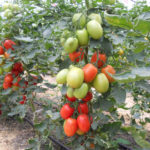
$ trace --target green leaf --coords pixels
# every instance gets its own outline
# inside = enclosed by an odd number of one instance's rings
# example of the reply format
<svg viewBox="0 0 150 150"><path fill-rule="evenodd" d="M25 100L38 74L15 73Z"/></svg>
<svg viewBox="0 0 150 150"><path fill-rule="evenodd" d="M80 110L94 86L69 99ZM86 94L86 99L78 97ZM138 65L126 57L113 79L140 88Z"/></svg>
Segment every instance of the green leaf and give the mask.
<svg viewBox="0 0 150 150"><path fill-rule="evenodd" d="M33 42L33 38L32 40L31 37L25 37L18 36L14 37L15 39L20 41L27 42Z"/></svg>
<svg viewBox="0 0 150 150"><path fill-rule="evenodd" d="M135 83L135 86L140 88L144 90L145 90L145 91L150 93L150 84L146 81L139 81Z"/></svg>
<svg viewBox="0 0 150 150"><path fill-rule="evenodd" d="M104 17L108 24L112 24L111 25L123 28L128 29L132 29L133 27L132 23L129 19L129 18L123 16L117 15L108 14L107 12L104 12Z"/></svg>
<svg viewBox="0 0 150 150"><path fill-rule="evenodd" d="M111 94L111 95L116 101L118 105L119 103L119 105L124 103L126 98L126 90L118 86L114 87L113 88Z"/></svg>
<svg viewBox="0 0 150 150"><path fill-rule="evenodd" d="M122 144L128 145L131 144L130 141L126 140L122 138L117 138L116 141L117 143Z"/></svg>
<svg viewBox="0 0 150 150"><path fill-rule="evenodd" d="M98 123L94 121L91 126L93 130L96 130L98 125Z"/></svg>
<svg viewBox="0 0 150 150"><path fill-rule="evenodd" d="M48 116L49 117L53 120L56 120L60 118L60 113L58 112L54 112L54 113L50 110L46 111L46 112Z"/></svg>
<svg viewBox="0 0 150 150"><path fill-rule="evenodd" d="M43 133L46 128L47 130L47 126L45 122L40 122L42 123L38 123L34 125L35 128L42 133L42 131Z"/></svg>
<svg viewBox="0 0 150 150"><path fill-rule="evenodd" d="M43 35L43 37L48 39L50 37L51 33L51 28L46 28L48 29L44 30Z"/></svg>
<svg viewBox="0 0 150 150"><path fill-rule="evenodd" d="M150 67L135 67L137 68L132 68L131 71L119 74L116 74L114 77L117 82L123 83L127 83L141 80L146 79L150 79Z"/></svg>

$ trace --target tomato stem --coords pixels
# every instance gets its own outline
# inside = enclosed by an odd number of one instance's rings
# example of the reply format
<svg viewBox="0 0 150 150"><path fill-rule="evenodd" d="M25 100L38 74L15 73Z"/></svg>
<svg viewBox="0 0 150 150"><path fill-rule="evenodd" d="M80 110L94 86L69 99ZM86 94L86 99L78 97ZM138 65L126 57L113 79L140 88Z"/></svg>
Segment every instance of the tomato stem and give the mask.
<svg viewBox="0 0 150 150"><path fill-rule="evenodd" d="M84 60L85 64L88 64L88 47L86 47L85 51Z"/></svg>

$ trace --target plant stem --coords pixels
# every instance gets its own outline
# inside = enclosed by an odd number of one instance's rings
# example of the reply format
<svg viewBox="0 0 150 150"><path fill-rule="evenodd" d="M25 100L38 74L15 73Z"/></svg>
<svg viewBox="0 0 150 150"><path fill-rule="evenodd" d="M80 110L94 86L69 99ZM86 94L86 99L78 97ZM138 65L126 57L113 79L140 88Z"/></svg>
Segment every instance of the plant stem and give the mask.
<svg viewBox="0 0 150 150"><path fill-rule="evenodd" d="M89 0L85 0L86 6L88 10L89 8Z"/></svg>
<svg viewBox="0 0 150 150"><path fill-rule="evenodd" d="M86 47L85 51L84 60L85 64L88 64L88 47Z"/></svg>

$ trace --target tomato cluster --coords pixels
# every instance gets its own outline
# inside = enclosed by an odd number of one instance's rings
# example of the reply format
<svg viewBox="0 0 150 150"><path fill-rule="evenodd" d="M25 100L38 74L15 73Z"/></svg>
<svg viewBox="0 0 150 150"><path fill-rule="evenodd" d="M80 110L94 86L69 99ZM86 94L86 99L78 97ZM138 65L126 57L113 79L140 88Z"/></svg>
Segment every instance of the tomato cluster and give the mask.
<svg viewBox="0 0 150 150"><path fill-rule="evenodd" d="M90 130L91 124L93 120L90 115L89 103L92 103L93 96L92 92L94 89L98 92L102 94L107 92L109 88L109 84L114 81L113 75L115 74L115 69L110 65L106 65L106 61L107 59L106 54L96 51L92 56L90 62L85 64L82 68L72 65L68 68L63 69L57 74L56 79L57 84L66 84L67 88L65 97L68 102L63 105L60 111L60 115L64 120L64 132L68 137L75 135L75 134L82 135L86 133ZM97 40L102 37L103 33L103 29L101 25L102 23L101 15L92 13L88 17L90 21L86 23L86 18L84 14L79 13L74 15L72 20L73 24L77 28L81 28L76 31L76 37L70 36L70 31L66 30L63 33L61 39L61 43L64 48L65 52L69 53L69 57L72 62L78 62L82 60L86 54L87 58L88 52L83 50L88 48L89 38L90 37ZM85 27L86 24L86 29Z"/></svg>

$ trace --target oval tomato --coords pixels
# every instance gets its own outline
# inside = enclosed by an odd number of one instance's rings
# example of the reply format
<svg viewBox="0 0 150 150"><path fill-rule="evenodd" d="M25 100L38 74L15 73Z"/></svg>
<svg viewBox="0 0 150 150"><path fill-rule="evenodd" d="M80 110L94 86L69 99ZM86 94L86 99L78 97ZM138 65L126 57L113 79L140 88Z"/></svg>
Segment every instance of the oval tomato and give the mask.
<svg viewBox="0 0 150 150"><path fill-rule="evenodd" d="M98 92L103 93L107 92L109 87L109 82L106 76L104 75L106 74L101 73L97 75L93 82L93 86Z"/></svg>
<svg viewBox="0 0 150 150"><path fill-rule="evenodd" d="M88 37L88 33L86 29L80 29L82 30L77 30L76 33L78 40L80 46L84 46L88 45L89 38Z"/></svg>
<svg viewBox="0 0 150 150"><path fill-rule="evenodd" d="M82 61L84 57L84 52L78 51L80 52L74 52L69 54L69 57L72 62L79 62L81 60Z"/></svg>
<svg viewBox="0 0 150 150"><path fill-rule="evenodd" d="M110 65L105 66L107 67L102 68L101 72L105 74L110 83L111 83L115 81L108 73L112 74L113 76L116 72L115 69Z"/></svg>
<svg viewBox="0 0 150 150"><path fill-rule="evenodd" d="M78 99L82 99L83 98L87 95L88 89L88 85L85 83L84 83L78 88L74 89L73 95Z"/></svg>
<svg viewBox="0 0 150 150"><path fill-rule="evenodd" d="M84 114L82 114L78 116L77 119L77 123L80 130L85 133L89 131L90 127L90 121L88 115Z"/></svg>
<svg viewBox="0 0 150 150"><path fill-rule="evenodd" d="M12 87L12 83L4 82L3 84L3 88L6 89L11 88Z"/></svg>
<svg viewBox="0 0 150 150"><path fill-rule="evenodd" d="M66 135L70 137L71 136L73 136L76 132L78 128L77 121L78 120L71 118L67 118L69 119L65 120L64 125L64 131Z"/></svg>
<svg viewBox="0 0 150 150"><path fill-rule="evenodd" d="M67 90L67 96L69 97L73 97L73 93L74 89L70 87L68 87Z"/></svg>
<svg viewBox="0 0 150 150"><path fill-rule="evenodd" d="M98 68L102 67L105 63L107 58L105 54L100 54L100 52L97 59L97 52L95 52L91 58L91 63L96 63L97 61L97 64ZM98 62L97 60L98 58Z"/></svg>
<svg viewBox="0 0 150 150"><path fill-rule="evenodd" d="M85 26L86 22L86 18L84 14L80 13L76 13L76 15L75 13L72 19L73 24L78 27L83 28Z"/></svg>
<svg viewBox="0 0 150 150"><path fill-rule="evenodd" d="M82 85L84 78L84 74L83 70L77 67L73 67L72 70L71 68L67 75L67 83L70 87L74 88L78 88Z"/></svg>
<svg viewBox="0 0 150 150"><path fill-rule="evenodd" d="M64 105L63 106L60 111L60 114L63 119L66 119L72 116L74 112L74 108L70 107L70 105L71 104L67 103Z"/></svg>
<svg viewBox="0 0 150 150"><path fill-rule="evenodd" d="M101 14L97 14L93 13L89 15L89 19L94 20L95 20L100 24L102 24L102 19L100 15Z"/></svg>
<svg viewBox="0 0 150 150"><path fill-rule="evenodd" d="M89 34L92 38L97 40L98 39L102 37L103 33L103 29L100 24L96 21L94 20L92 20L88 22L87 25L87 30Z"/></svg>
<svg viewBox="0 0 150 150"><path fill-rule="evenodd" d="M76 51L76 50L78 47L78 42L77 38L70 37L65 41L64 46L64 50L69 53L71 53L75 51Z"/></svg>
<svg viewBox="0 0 150 150"><path fill-rule="evenodd" d="M13 77L12 74L7 74L6 76L5 74L4 82L9 83L11 83L13 81Z"/></svg>
<svg viewBox="0 0 150 150"><path fill-rule="evenodd" d="M4 68L0 67L0 75L4 74L3 73L3 69Z"/></svg>
<svg viewBox="0 0 150 150"><path fill-rule="evenodd" d="M16 43L11 40L5 40L4 45L4 46L6 49L6 50L10 49L14 50L13 45L16 45Z"/></svg>
<svg viewBox="0 0 150 150"><path fill-rule="evenodd" d="M0 46L0 55L3 55L4 54L4 50L2 46Z"/></svg>
<svg viewBox="0 0 150 150"><path fill-rule="evenodd" d="M66 94L66 97L69 101L74 102L77 100L75 97L68 97Z"/></svg>
<svg viewBox="0 0 150 150"><path fill-rule="evenodd" d="M68 69L64 69L59 72L58 73L56 77L56 80L57 84L65 84L66 82L67 75L69 70Z"/></svg>
<svg viewBox="0 0 150 150"><path fill-rule="evenodd" d="M87 103L79 103L78 108L78 113L88 114L88 110L89 111Z"/></svg>
<svg viewBox="0 0 150 150"><path fill-rule="evenodd" d="M92 64L87 64L83 67L82 71L83 69L84 75L84 81L88 83L89 82L93 81L96 76L98 71L96 67Z"/></svg>
<svg viewBox="0 0 150 150"><path fill-rule="evenodd" d="M93 96L92 92L89 91L86 96L82 99L85 103L86 102L90 101L93 97Z"/></svg>

